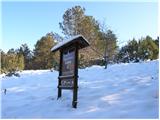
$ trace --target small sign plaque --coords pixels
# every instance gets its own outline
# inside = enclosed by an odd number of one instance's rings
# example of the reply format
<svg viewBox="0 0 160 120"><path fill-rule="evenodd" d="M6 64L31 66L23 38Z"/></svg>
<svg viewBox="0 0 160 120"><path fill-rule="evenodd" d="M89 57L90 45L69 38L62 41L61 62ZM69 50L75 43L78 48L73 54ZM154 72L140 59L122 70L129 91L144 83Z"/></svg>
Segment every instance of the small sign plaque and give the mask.
<svg viewBox="0 0 160 120"><path fill-rule="evenodd" d="M64 87L67 88L72 88L73 86L73 79L62 79L61 81L61 85L64 89Z"/></svg>

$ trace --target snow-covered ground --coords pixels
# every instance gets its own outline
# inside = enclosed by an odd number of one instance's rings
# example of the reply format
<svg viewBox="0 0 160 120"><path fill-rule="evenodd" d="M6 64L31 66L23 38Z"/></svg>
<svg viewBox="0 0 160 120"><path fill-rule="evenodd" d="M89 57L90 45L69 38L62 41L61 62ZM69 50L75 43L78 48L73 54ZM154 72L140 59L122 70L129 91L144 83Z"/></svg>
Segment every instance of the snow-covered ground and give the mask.
<svg viewBox="0 0 160 120"><path fill-rule="evenodd" d="M145 118L158 118L158 114L159 88L159 80L158 76L159 72L158 64L159 64L158 60L146 62L141 63L119 64L112 65L108 66L108 69L98 66L94 66L84 69L79 69L79 79L78 102L78 109L71 108L72 98L72 90L63 90L62 98L57 101L57 82L58 72L56 71L51 72L48 70L26 71L21 72L19 77L3 77L3 75L0 75L1 81L1 96L2 118ZM5 96L2 90L7 89L7 93Z"/></svg>

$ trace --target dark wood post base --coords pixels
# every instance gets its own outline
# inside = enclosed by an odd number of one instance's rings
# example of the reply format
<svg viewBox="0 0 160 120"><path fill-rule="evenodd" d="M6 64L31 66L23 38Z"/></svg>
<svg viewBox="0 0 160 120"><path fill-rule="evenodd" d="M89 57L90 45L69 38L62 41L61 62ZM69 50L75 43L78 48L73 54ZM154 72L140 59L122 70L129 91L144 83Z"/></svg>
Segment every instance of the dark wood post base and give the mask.
<svg viewBox="0 0 160 120"><path fill-rule="evenodd" d="M72 101L72 106L73 108L77 108L77 101Z"/></svg>
<svg viewBox="0 0 160 120"><path fill-rule="evenodd" d="M58 87L58 94L57 99L58 99L62 96L62 92L61 88Z"/></svg>

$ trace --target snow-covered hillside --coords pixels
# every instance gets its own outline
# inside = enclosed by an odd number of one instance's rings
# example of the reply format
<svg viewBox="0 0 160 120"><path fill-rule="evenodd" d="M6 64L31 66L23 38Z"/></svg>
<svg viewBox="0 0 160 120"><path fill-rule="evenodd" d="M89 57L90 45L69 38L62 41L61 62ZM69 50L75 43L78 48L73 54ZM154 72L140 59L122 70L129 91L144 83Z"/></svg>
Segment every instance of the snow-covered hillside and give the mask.
<svg viewBox="0 0 160 120"><path fill-rule="evenodd" d="M84 69L79 69L79 79L78 102L78 109L71 108L72 98L72 91L68 90L63 90L62 98L57 101L57 82L58 72L56 71L51 72L48 70L26 71L21 72L19 77L3 77L3 75L0 75L2 87L1 85L2 103L1 101L2 109L2 118L158 118L158 104L159 98L158 75L159 71L158 66L159 63L158 60L153 61L141 63L119 64L112 65L108 66L108 69L98 66L94 66ZM7 94L5 95L2 91L7 88Z"/></svg>

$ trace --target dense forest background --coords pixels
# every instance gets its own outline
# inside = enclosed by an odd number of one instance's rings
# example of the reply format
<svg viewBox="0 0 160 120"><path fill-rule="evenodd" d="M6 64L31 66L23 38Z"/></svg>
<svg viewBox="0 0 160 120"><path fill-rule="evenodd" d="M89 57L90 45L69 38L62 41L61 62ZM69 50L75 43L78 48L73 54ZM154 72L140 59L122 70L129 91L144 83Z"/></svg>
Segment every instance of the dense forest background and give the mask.
<svg viewBox="0 0 160 120"><path fill-rule="evenodd" d="M53 46L66 39L79 34L83 35L89 42L90 46L81 50L79 56L79 67L81 68L93 65L105 65L105 68L107 68L107 65L110 64L125 62L138 62L148 60L153 60L158 58L159 54L159 38L155 39L149 36L142 37L138 39L133 38L132 40L129 40L127 44L120 48L118 43L116 34L110 29L108 29L108 25L104 22L102 23L96 20L93 16L89 16L85 14L85 9L80 6L74 6L74 7L67 9L63 15L63 21L59 23L60 28L62 32L65 37L63 37L56 33L50 32L40 38L36 43L33 52L26 43L22 44L19 48L15 49L11 49L6 53L0 50L1 54L1 73L5 73L13 71L36 69L58 69L59 61L59 56L58 52L52 54L51 49Z"/></svg>

